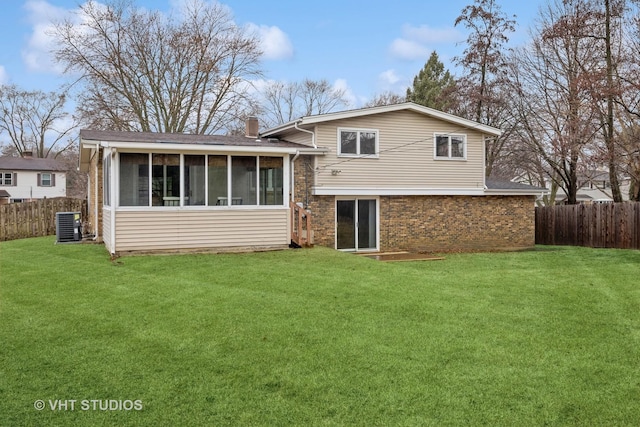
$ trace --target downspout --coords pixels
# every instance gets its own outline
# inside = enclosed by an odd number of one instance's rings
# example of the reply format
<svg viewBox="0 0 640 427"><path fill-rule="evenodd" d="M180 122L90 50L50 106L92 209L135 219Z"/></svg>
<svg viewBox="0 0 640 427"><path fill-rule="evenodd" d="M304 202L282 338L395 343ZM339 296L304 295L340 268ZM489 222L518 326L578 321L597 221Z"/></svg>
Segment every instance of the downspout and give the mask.
<svg viewBox="0 0 640 427"><path fill-rule="evenodd" d="M315 132L303 129L298 127L298 123L302 120L297 120L299 121L294 122L294 128L300 131L308 133L312 135L312 140L311 140L313 148L316 149L318 148L315 141ZM309 202L309 187L307 179L307 167L305 167L305 172L304 170L305 176L305 209L308 208Z"/></svg>
<svg viewBox="0 0 640 427"><path fill-rule="evenodd" d="M94 236L93 241L97 241L99 237L99 208L98 193L99 185L98 181L99 177L98 170L99 172L99 166L98 162L101 162L102 160L99 155L100 150L99 145L96 145L96 149L94 153L94 157L97 156L95 172L94 187L94 192L93 196L94 200L93 206L94 208Z"/></svg>
<svg viewBox="0 0 640 427"><path fill-rule="evenodd" d="M312 135L312 144L313 148L317 149L318 148L315 142L315 133L312 131L306 130L298 127L298 123L302 120L297 120L299 121L294 122L294 126L297 130L308 133Z"/></svg>
<svg viewBox="0 0 640 427"><path fill-rule="evenodd" d="M115 177L114 169L113 165L116 163L115 160L117 156L117 150L111 146L109 155L111 167L109 181L110 179L111 203L110 216L111 214L110 229L111 234L110 238L111 246L110 251L112 256L115 256L116 252L116 205L113 200L114 199ZM118 161L118 171L120 166ZM120 183L118 181L118 189ZM119 198L118 200L118 206L119 204Z"/></svg>
<svg viewBox="0 0 640 427"><path fill-rule="evenodd" d="M291 191L290 198L293 203L295 200L294 192L295 190L295 162L300 155L300 151L296 149L296 152L294 156L290 161L291 165L290 172L290 193Z"/></svg>

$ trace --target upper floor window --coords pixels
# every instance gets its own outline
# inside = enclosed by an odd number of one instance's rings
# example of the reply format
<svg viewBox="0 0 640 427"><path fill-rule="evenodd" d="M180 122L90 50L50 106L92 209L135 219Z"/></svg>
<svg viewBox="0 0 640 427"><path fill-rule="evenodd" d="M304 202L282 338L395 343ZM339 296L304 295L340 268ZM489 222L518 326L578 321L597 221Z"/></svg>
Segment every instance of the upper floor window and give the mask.
<svg viewBox="0 0 640 427"><path fill-rule="evenodd" d="M338 137L339 141L338 148L338 155L349 156L355 156L359 155L374 156L378 154L378 130L362 129L342 129L338 129Z"/></svg>
<svg viewBox="0 0 640 427"><path fill-rule="evenodd" d="M5 186L15 186L14 174L11 172L0 172L0 185Z"/></svg>
<svg viewBox="0 0 640 427"><path fill-rule="evenodd" d="M462 160L466 159L466 137L463 135L441 134L435 134L435 159L457 159Z"/></svg>
<svg viewBox="0 0 640 427"><path fill-rule="evenodd" d="M55 174L49 173L39 173L38 176L37 180L38 182L38 186L45 187L51 187L55 186Z"/></svg>

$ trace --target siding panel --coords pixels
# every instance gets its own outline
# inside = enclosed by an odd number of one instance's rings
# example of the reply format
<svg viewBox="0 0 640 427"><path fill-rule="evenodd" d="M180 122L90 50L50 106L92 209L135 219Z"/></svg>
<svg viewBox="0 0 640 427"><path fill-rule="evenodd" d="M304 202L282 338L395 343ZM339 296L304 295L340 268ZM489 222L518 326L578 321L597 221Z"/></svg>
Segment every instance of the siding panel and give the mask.
<svg viewBox="0 0 640 427"><path fill-rule="evenodd" d="M321 187L360 188L383 188L438 189L482 189L484 185L484 151L483 136L480 132L438 120L410 111L398 111L370 116L330 122L319 125L317 129L317 144L330 150L326 156L319 157L316 178L316 185ZM379 159L341 157L337 157L337 130L341 127L347 127L375 129L379 130ZM434 160L434 133L444 133L463 134L467 136L467 160ZM336 175L331 174L333 169L339 171Z"/></svg>
<svg viewBox="0 0 640 427"><path fill-rule="evenodd" d="M287 245L289 241L289 210L285 209L192 210L154 211L150 210L140 211L116 211L116 219L117 251L184 249L193 249L274 246Z"/></svg>
<svg viewBox="0 0 640 427"><path fill-rule="evenodd" d="M109 251L111 247L111 213L110 209L103 208L102 213L102 235L104 243Z"/></svg>

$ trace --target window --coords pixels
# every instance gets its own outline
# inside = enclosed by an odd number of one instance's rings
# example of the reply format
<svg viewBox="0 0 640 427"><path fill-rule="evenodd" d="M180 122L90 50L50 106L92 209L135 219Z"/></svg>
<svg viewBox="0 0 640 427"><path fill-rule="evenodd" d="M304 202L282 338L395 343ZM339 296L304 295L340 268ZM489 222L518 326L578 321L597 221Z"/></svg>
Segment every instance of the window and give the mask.
<svg viewBox="0 0 640 427"><path fill-rule="evenodd" d="M149 154L127 153L120 153L120 177L119 181L120 189L120 206L149 206Z"/></svg>
<svg viewBox="0 0 640 427"><path fill-rule="evenodd" d="M284 197L284 157L209 155L120 153L119 184L120 206L223 206L242 205L283 206L286 201ZM104 166L105 176L111 168L106 157ZM105 197L108 193L108 182L103 182Z"/></svg>
<svg viewBox="0 0 640 427"><path fill-rule="evenodd" d="M37 176L37 185L41 187L51 187L55 186L55 174L49 173L39 173Z"/></svg>
<svg viewBox="0 0 640 427"><path fill-rule="evenodd" d="M221 206L228 205L228 186L227 159L227 155L208 155L208 205L212 206L216 205Z"/></svg>
<svg viewBox="0 0 640 427"><path fill-rule="evenodd" d="M5 186L14 186L16 185L14 177L14 174L11 172L0 172L0 185Z"/></svg>
<svg viewBox="0 0 640 427"><path fill-rule="evenodd" d="M256 192L256 157L244 156L232 156L232 196L231 205L257 205Z"/></svg>
<svg viewBox="0 0 640 427"><path fill-rule="evenodd" d="M260 205L283 205L283 157L259 157L259 161L260 175L259 179L260 187Z"/></svg>
<svg viewBox="0 0 640 427"><path fill-rule="evenodd" d="M180 206L180 154L152 154L152 206Z"/></svg>
<svg viewBox="0 0 640 427"><path fill-rule="evenodd" d="M111 191L110 186L111 164L111 157L109 153L103 160L103 206L111 206Z"/></svg>
<svg viewBox="0 0 640 427"><path fill-rule="evenodd" d="M184 155L184 176L185 196L184 205L197 206L205 205L205 155Z"/></svg>
<svg viewBox="0 0 640 427"><path fill-rule="evenodd" d="M378 131L374 130L358 129L338 129L338 136L339 142L338 151L338 155L349 156L365 155L370 156L375 156L378 152Z"/></svg>
<svg viewBox="0 0 640 427"><path fill-rule="evenodd" d="M466 159L465 144L466 137L463 135L435 134L435 159Z"/></svg>

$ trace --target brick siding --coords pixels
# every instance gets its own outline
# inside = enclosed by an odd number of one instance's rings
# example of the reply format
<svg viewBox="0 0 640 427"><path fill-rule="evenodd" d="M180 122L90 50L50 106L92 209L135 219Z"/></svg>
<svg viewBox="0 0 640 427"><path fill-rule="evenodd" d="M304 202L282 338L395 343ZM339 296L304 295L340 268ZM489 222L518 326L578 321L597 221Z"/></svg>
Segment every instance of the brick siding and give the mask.
<svg viewBox="0 0 640 427"><path fill-rule="evenodd" d="M380 201L380 251L411 251L420 252L465 251L511 249L531 247L535 244L534 196L381 196ZM313 215L314 241L317 245L335 247L335 198L331 196L312 196L309 206Z"/></svg>

